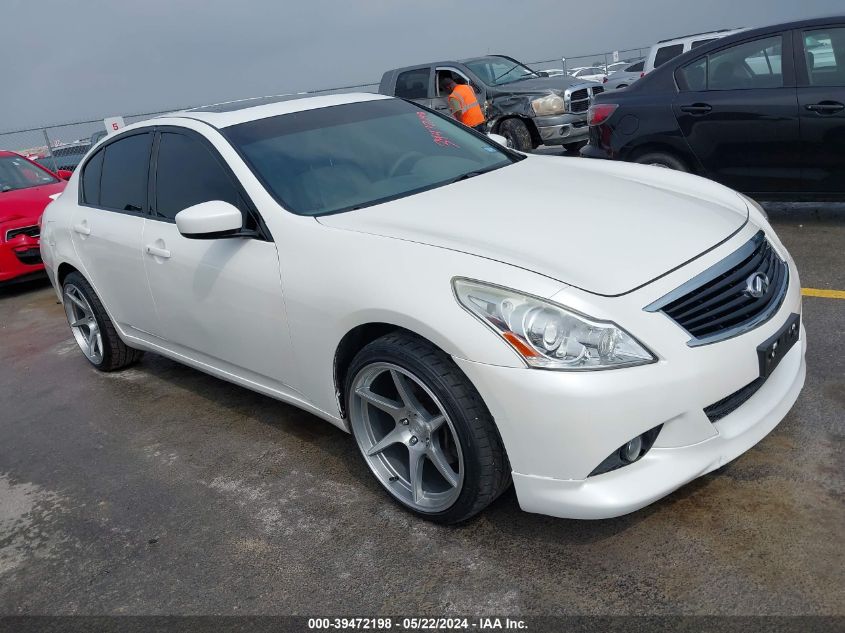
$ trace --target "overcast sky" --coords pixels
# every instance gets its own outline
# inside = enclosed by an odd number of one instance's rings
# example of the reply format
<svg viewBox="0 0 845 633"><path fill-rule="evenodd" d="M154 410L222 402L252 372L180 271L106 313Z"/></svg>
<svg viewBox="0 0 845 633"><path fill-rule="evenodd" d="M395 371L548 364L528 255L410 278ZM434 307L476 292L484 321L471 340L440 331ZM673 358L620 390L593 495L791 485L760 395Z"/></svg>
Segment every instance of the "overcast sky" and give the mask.
<svg viewBox="0 0 845 633"><path fill-rule="evenodd" d="M667 37L728 27L761 25L813 16L845 13L844 0L605 0L598 2L555 0L346 0L0 0L0 42L3 52L0 109L0 131L119 114L141 113L247 97L375 81L385 69L421 62L499 52L527 61L645 46Z"/></svg>

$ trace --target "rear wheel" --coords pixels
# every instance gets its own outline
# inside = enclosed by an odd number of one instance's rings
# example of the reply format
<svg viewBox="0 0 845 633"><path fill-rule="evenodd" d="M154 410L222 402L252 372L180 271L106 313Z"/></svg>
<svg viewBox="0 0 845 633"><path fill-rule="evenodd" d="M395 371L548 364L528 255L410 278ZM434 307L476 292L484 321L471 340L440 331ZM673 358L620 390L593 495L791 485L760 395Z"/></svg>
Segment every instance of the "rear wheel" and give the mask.
<svg viewBox="0 0 845 633"><path fill-rule="evenodd" d="M128 346L120 339L114 326L98 297L91 286L81 274L74 272L69 274L63 282L62 295L65 311L71 331L86 359L96 368L105 372L121 369L137 361L144 353Z"/></svg>
<svg viewBox="0 0 845 633"><path fill-rule="evenodd" d="M423 339L407 333L391 333L369 344L358 353L350 368L346 389L349 415L352 431L365 462L384 488L403 506L426 518L440 523L451 524L468 519L489 505L510 483L508 462L492 418L478 393L448 355Z"/></svg>
<svg viewBox="0 0 845 633"><path fill-rule="evenodd" d="M512 118L504 121L500 124L499 133L507 139L513 149L526 152L531 151L534 147L529 129L523 121L517 118Z"/></svg>
<svg viewBox="0 0 845 633"><path fill-rule="evenodd" d="M665 152L648 152L634 159L634 163L650 165L677 170L677 171L688 172L689 170L684 162L672 154Z"/></svg>

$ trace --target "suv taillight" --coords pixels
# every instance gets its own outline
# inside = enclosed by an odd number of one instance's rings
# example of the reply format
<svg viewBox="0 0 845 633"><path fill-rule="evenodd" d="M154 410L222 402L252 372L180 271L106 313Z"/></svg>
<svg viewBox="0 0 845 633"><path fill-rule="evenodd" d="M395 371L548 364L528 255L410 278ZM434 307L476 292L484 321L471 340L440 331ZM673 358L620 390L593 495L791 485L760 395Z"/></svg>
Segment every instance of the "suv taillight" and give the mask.
<svg viewBox="0 0 845 633"><path fill-rule="evenodd" d="M591 126L599 125L608 120L618 107L618 104L610 104L600 103L591 105L588 112L588 124Z"/></svg>

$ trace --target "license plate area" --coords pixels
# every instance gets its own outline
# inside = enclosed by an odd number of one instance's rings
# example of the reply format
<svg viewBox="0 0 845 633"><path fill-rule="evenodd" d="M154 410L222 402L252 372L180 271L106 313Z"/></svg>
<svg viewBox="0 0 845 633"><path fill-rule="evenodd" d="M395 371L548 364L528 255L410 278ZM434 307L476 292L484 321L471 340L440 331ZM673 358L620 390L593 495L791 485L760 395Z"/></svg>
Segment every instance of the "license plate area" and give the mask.
<svg viewBox="0 0 845 633"><path fill-rule="evenodd" d="M798 340L800 333L800 314L792 314L784 325L771 337L757 347L758 358L761 378L767 378L774 370L792 347Z"/></svg>

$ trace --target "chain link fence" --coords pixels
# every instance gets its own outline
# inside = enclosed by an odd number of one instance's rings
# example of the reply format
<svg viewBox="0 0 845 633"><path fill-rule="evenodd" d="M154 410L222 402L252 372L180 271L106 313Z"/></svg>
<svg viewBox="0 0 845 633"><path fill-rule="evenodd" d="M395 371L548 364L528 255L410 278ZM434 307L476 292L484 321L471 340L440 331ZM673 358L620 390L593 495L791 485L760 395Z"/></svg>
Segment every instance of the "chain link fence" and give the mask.
<svg viewBox="0 0 845 633"><path fill-rule="evenodd" d="M36 161L53 171L75 169L91 145L106 133L104 119L99 119L52 124L18 130L0 131L0 150L13 150ZM528 66L536 70L567 72L580 66L598 66L605 67L615 61L633 61L644 56L649 48L637 48L624 50L527 62ZM352 92L377 92L379 82L372 82L307 91L295 94L313 95L338 94ZM164 109L157 112L122 115L126 125L202 104Z"/></svg>

